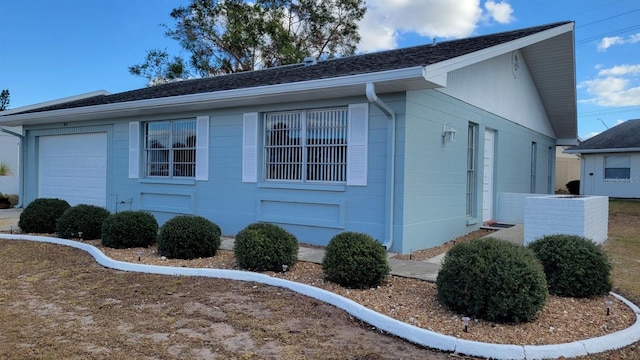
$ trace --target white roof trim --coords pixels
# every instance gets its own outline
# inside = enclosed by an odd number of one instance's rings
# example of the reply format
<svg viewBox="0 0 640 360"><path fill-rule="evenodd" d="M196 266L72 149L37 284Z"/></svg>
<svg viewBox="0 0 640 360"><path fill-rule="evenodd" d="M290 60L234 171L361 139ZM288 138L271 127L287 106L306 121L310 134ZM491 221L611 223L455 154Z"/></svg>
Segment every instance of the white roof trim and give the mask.
<svg viewBox="0 0 640 360"><path fill-rule="evenodd" d="M259 99L294 93L310 92L334 88L362 86L362 93L364 97L366 83L371 82L381 83L388 82L405 82L409 80L419 80L424 81L424 88L437 86L426 81L423 76L423 67L415 67L362 74L273 85L268 85L250 88L244 88L222 91L165 97L73 108L12 115L6 116L0 116L0 125L25 125L43 123L37 120L47 119L48 124L57 120L68 122L86 120L97 114L102 118L122 112L140 111L153 108L155 109L175 106L194 105L202 103L214 108L218 104L231 102L246 98ZM54 104L64 102L61 98L53 102ZM33 104L32 108L39 107Z"/></svg>
<svg viewBox="0 0 640 360"><path fill-rule="evenodd" d="M555 27L550 29L517 39L457 57L426 66L424 70L424 76L427 81L432 81L438 83L442 83L446 86L446 80L442 82L441 78L449 72L486 60L529 46L554 37L558 35L573 31L574 23L567 23L567 24Z"/></svg>
<svg viewBox="0 0 640 360"><path fill-rule="evenodd" d="M569 139L557 139L556 142L556 146L575 146L579 144L579 142L577 139L571 138L567 138Z"/></svg>
<svg viewBox="0 0 640 360"><path fill-rule="evenodd" d="M576 149L572 150L570 149L562 151L565 153L574 154L579 154L602 153L615 153L636 152L640 152L640 147L633 147L631 148L617 148L595 149Z"/></svg>
<svg viewBox="0 0 640 360"><path fill-rule="evenodd" d="M101 95L111 95L111 93L105 90L99 90L91 92L68 97L53 100L34 104L16 108L11 109L3 111L0 115L5 116L11 115L13 113L17 113L31 110L39 108L51 106L56 105L62 103L80 100Z"/></svg>

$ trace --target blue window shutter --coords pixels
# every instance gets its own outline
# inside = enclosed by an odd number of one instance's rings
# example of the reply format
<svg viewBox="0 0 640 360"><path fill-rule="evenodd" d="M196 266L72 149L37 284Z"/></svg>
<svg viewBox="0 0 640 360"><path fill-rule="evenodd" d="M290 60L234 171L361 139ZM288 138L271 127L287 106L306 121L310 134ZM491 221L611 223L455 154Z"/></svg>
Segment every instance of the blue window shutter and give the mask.
<svg viewBox="0 0 640 360"><path fill-rule="evenodd" d="M242 182L257 182L258 174L258 113L254 112L252 113L247 113L243 114L243 126L242 173Z"/></svg>
<svg viewBox="0 0 640 360"><path fill-rule="evenodd" d="M348 148L347 165L347 185L356 186L367 186L368 138L368 114L369 104L363 103L361 104L353 104L349 105L349 114L348 137L347 144Z"/></svg>
<svg viewBox="0 0 640 360"><path fill-rule="evenodd" d="M130 122L129 125L129 178L139 178L140 170L139 162L140 158L140 122Z"/></svg>
<svg viewBox="0 0 640 360"><path fill-rule="evenodd" d="M204 181L208 180L209 168L208 153L209 155L209 116L197 116L196 141L196 162L195 179Z"/></svg>

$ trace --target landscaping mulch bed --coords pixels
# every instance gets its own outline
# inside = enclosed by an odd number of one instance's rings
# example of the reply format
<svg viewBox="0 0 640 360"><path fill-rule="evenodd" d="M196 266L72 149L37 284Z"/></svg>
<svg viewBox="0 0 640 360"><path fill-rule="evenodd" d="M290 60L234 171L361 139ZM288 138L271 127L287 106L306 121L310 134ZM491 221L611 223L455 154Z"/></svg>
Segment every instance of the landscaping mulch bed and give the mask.
<svg viewBox="0 0 640 360"><path fill-rule="evenodd" d="M284 273L264 272L268 275L311 285L330 291L351 299L378 312L408 323L444 334L466 339L485 342L522 345L534 345L563 343L605 335L628 327L635 322L635 315L625 304L610 296L588 299L576 299L551 296L536 320L529 323L513 325L492 323L484 320L472 319L468 333L463 331L462 314L456 314L442 307L436 299L437 290L434 283L391 275L384 284L376 288L363 290L347 289L325 280L321 265L304 262L300 262ZM103 248L98 241L90 241L108 256L117 260L132 262L138 262L138 251L142 251L139 263L169 266L203 268L237 269L232 251L219 250L215 257L189 260L166 259L158 256L155 245L149 248L121 249ZM610 315L606 315L605 300L612 300Z"/></svg>

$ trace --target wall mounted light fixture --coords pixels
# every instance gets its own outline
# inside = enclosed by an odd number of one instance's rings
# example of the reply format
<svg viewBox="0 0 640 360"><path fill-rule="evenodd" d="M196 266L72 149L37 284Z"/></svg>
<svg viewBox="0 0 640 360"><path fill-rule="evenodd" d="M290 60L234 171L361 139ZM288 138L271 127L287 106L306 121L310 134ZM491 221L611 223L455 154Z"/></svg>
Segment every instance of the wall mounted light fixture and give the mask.
<svg viewBox="0 0 640 360"><path fill-rule="evenodd" d="M442 134L444 143L445 142L455 142L456 132L456 130L449 124L447 125L443 125L443 132Z"/></svg>

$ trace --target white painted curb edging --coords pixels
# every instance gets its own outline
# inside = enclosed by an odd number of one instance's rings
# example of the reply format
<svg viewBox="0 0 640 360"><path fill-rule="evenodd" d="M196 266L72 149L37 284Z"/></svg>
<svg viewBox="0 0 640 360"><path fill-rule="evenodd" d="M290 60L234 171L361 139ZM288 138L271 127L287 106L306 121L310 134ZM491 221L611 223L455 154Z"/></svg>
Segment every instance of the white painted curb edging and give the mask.
<svg viewBox="0 0 640 360"><path fill-rule="evenodd" d="M541 359L582 356L624 347L640 341L640 308L624 298L614 293L610 293L626 304L636 314L636 322L629 328L604 336L562 344L526 346L487 343L465 340L417 327L376 312L340 295L312 286L253 272L236 270L174 267L138 264L113 260L107 256L94 246L74 241L50 237L0 234L0 239L13 240L24 240L57 244L77 248L88 252L102 266L118 270L167 275L197 276L217 278L260 283L288 289L335 306L364 322L370 324L378 329L416 344L439 350L494 359Z"/></svg>

